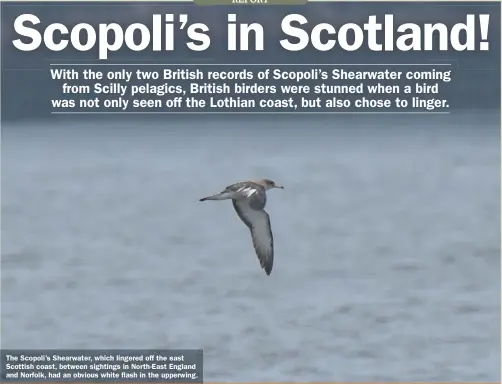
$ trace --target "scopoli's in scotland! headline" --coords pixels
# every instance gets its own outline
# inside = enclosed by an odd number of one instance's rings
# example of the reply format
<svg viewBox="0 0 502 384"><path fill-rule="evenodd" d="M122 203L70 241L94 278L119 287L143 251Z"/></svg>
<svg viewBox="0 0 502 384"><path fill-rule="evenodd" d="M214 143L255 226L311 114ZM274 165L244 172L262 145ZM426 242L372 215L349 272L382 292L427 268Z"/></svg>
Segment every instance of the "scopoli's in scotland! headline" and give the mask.
<svg viewBox="0 0 502 384"><path fill-rule="evenodd" d="M322 23L312 26L306 17L300 14L288 14L281 20L281 30L287 36L279 41L283 49L294 52L303 50L310 45L318 51L327 51L339 49L346 51L355 51L363 47L373 51L430 51L434 50L447 51L485 51L489 50L488 34L489 30L489 14L468 14L463 21L449 27L442 23L405 23L396 25L393 14L387 14L379 20L376 15L370 15L364 24L347 23L337 26L327 23ZM98 47L98 59L107 60L110 53L125 48L137 52L146 50L159 51L174 51L181 40L192 51L198 52L207 50L211 45L210 27L203 23L189 23L189 14L154 14L150 25L135 23L124 26L117 23L101 23L97 25L81 22L70 28L61 23L53 23L43 27L42 21L34 14L25 13L18 16L14 22L14 30L19 37L12 41L15 48L25 52L34 51L43 45L52 52L61 51L70 46L79 51L84 52ZM266 34L263 25L259 23L238 23L236 14L227 14L227 50L232 51L265 51Z"/></svg>

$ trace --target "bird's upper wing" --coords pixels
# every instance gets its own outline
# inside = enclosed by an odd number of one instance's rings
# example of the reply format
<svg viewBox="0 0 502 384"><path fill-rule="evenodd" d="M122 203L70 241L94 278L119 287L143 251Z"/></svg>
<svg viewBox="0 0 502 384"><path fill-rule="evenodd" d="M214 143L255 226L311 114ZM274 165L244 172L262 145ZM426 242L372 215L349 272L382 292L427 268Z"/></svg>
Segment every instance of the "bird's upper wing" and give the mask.
<svg viewBox="0 0 502 384"><path fill-rule="evenodd" d="M248 182L244 182L242 183L237 183L227 187L226 190L232 192L236 193L236 200L245 200L250 207L255 210L260 210L265 208L267 197L265 189L260 185L254 183Z"/></svg>
<svg viewBox="0 0 502 384"><path fill-rule="evenodd" d="M246 199L240 199L238 200L232 200L234 208L240 218L246 225L250 229L254 248L260 262L261 267L265 270L266 274L270 275L273 266L274 256L274 251L273 236L270 223L269 215L262 209L255 209L249 205L249 201Z"/></svg>
<svg viewBox="0 0 502 384"><path fill-rule="evenodd" d="M243 187L248 183L244 182L238 182L236 183L235 183L226 187L225 190L228 191L236 191Z"/></svg>

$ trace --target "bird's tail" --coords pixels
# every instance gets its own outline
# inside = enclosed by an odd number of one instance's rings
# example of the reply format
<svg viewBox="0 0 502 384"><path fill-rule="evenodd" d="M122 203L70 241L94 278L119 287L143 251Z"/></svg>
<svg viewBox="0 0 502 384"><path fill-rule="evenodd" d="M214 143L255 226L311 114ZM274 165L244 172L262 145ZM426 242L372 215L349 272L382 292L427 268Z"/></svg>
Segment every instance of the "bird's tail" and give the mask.
<svg viewBox="0 0 502 384"><path fill-rule="evenodd" d="M227 192L223 191L223 192L218 193L211 196L205 197L199 200L199 201L214 200L223 200L232 199L231 194Z"/></svg>

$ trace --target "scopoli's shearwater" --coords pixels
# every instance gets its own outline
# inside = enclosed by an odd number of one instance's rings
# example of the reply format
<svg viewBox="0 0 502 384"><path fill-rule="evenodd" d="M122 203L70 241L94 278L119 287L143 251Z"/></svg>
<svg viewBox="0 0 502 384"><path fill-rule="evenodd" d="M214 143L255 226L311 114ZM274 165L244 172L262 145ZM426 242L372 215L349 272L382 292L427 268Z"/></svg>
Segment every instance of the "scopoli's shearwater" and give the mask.
<svg viewBox="0 0 502 384"><path fill-rule="evenodd" d="M258 257L261 266L269 276L272 270L274 257L273 238L269 216L264 209L266 204L266 191L270 189L277 188L284 189L284 187L277 185L274 181L267 179L262 179L236 183L226 187L222 192L201 199L198 201L215 200L224 200L231 199L235 210L240 218L246 225L250 229L254 248Z"/></svg>

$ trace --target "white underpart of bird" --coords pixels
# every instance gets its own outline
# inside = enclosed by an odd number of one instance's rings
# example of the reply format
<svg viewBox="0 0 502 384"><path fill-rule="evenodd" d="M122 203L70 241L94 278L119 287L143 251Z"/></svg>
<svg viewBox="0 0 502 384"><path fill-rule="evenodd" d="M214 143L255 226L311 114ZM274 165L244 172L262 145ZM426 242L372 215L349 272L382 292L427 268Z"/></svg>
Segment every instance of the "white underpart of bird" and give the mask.
<svg viewBox="0 0 502 384"><path fill-rule="evenodd" d="M266 205L267 196L265 191L275 188L284 189L284 187L277 184L269 178L236 183L228 186L222 191L216 194L201 199L198 201L219 200L232 200L233 206L238 216L250 230L254 249L262 267L269 276L273 268L274 254L274 244L269 215L264 209Z"/></svg>

